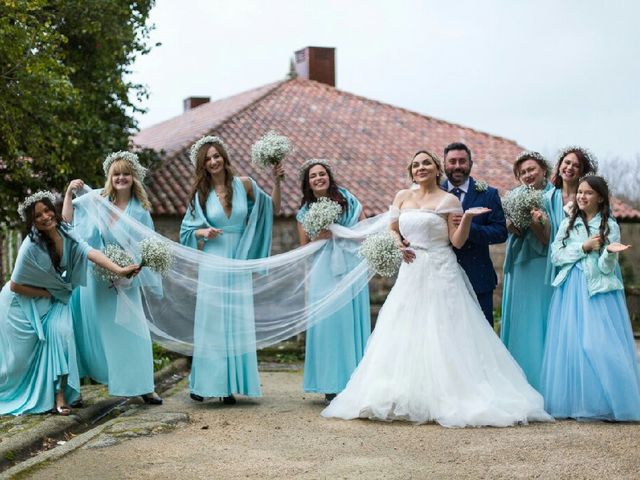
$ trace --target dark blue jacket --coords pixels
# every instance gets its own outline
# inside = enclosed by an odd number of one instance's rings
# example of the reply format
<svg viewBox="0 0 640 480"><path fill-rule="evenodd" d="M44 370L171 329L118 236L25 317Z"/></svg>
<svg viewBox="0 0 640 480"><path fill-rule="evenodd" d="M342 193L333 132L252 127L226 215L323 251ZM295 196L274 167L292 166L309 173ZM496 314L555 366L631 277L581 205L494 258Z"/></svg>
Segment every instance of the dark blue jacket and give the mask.
<svg viewBox="0 0 640 480"><path fill-rule="evenodd" d="M475 179L469 177L469 190L465 195L462 205L464 211L473 207L483 207L490 208L491 212L473 218L468 240L460 249L454 248L459 263L467 274L476 293L483 293L492 291L497 286L497 278L489 252L489 245L503 243L507 240L508 233L507 231L505 217L497 189L490 187L483 191L477 191ZM448 190L448 180L443 185L444 190Z"/></svg>

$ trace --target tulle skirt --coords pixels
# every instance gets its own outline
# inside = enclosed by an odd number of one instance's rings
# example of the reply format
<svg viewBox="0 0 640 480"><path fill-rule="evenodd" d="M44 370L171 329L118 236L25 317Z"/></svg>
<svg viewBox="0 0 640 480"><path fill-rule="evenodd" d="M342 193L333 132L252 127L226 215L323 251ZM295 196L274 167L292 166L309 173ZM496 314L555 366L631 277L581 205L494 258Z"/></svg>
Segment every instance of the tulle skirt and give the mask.
<svg viewBox="0 0 640 480"><path fill-rule="evenodd" d="M583 271L577 265L570 272L564 283L555 290L550 307L544 356L542 368L541 387L547 411L556 418L597 419L625 421L640 421L640 370L623 291L615 291L589 296Z"/></svg>
<svg viewBox="0 0 640 480"><path fill-rule="evenodd" d="M449 246L433 251L418 250L415 262L402 265L398 278L381 311L374 332L368 342L363 360L353 374L347 386L322 413L323 416L347 419L364 418L383 420L405 420L418 423L434 421L447 427L482 426L507 426L530 421L552 421L543 409L543 397L528 384L522 371L487 322L475 298L467 277L459 266Z"/></svg>

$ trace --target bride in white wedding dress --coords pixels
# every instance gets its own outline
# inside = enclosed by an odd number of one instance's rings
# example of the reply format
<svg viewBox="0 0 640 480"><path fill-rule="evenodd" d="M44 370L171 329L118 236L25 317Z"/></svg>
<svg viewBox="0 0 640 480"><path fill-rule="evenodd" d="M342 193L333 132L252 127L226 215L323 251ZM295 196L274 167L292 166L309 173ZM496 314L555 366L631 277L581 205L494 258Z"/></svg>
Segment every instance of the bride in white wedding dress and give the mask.
<svg viewBox="0 0 640 480"><path fill-rule="evenodd" d="M553 421L545 411L543 397L527 383L525 375L486 321L467 277L457 261L451 245L459 247L467 241L472 217L490 211L482 208L466 210L457 227L453 214L462 214L462 207L457 197L438 188L443 169L439 159L429 152L421 151L416 154L409 167L410 176L420 188L398 192L391 210L391 231L408 241L410 245L394 286L380 312L375 329L368 342L363 359L351 377L345 389L322 412L322 416L346 419L363 418L382 420L405 420L418 423L434 421L446 427L485 426L506 426L533 421Z"/></svg>

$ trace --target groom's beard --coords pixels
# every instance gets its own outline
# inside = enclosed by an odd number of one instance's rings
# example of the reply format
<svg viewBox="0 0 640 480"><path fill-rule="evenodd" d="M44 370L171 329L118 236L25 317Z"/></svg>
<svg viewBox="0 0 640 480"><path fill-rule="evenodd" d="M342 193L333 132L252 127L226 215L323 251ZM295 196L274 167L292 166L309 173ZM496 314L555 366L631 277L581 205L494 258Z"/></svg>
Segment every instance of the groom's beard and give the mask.
<svg viewBox="0 0 640 480"><path fill-rule="evenodd" d="M452 183L455 187L463 184L469 176L470 172L470 169L462 168L455 168L451 169L446 169L445 172L450 183Z"/></svg>

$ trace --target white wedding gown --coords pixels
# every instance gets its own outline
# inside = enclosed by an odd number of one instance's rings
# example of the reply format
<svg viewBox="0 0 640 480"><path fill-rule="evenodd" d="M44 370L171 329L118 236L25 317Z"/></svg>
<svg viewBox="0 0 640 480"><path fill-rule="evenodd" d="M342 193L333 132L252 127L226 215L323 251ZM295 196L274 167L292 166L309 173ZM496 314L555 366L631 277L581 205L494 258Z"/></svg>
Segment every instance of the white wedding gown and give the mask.
<svg viewBox="0 0 640 480"><path fill-rule="evenodd" d="M484 426L506 426L533 421L553 421L545 411L543 397L528 384L524 374L485 319L466 275L458 263L449 241L445 214L460 210L460 206L446 197L447 208L440 208L436 211L411 209L399 211L392 206L392 216L399 216L400 231L417 254L414 262L402 264L396 282L380 312L375 329L368 342L363 359L352 375L345 389L322 412L322 416L346 419L363 418L382 420L404 420L420 423L434 421L447 427Z"/></svg>

